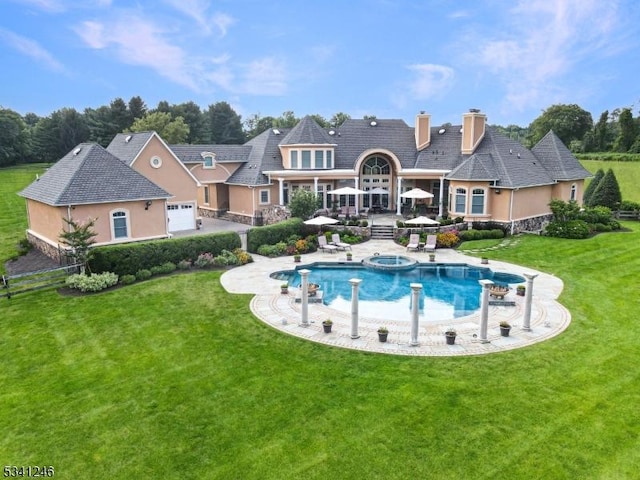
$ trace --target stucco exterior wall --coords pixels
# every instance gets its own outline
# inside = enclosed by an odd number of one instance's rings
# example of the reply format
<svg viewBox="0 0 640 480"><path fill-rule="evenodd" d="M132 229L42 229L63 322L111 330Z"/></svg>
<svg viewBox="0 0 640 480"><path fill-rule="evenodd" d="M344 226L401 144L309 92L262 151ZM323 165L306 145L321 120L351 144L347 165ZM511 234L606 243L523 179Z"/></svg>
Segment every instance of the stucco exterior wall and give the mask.
<svg viewBox="0 0 640 480"><path fill-rule="evenodd" d="M148 143L142 150L132 165L134 169L155 183L174 196L174 197L168 200L172 203L181 202L196 202L198 195L198 186L196 181L180 161L173 156L173 155L156 136L153 136ZM150 162L153 157L159 157L163 162L159 168L154 168Z"/></svg>
<svg viewBox="0 0 640 480"><path fill-rule="evenodd" d="M120 243L155 238L162 238L167 236L166 216L166 205L164 200L154 200L146 211L144 201L85 205L72 206L70 210L66 207L55 207L31 200L27 200L27 206L29 214L29 229L39 237L53 245L58 245L60 233L68 227L64 219L68 218L69 212L73 220L84 223L90 219L96 219L94 230L97 234L95 238L96 244ZM117 210L121 210L127 212L128 224L128 238L115 239L112 230L111 213Z"/></svg>
<svg viewBox="0 0 640 480"><path fill-rule="evenodd" d="M560 182L553 186L552 193L552 199L559 199L565 201L569 201L571 198L571 190L573 185L577 186L576 187L576 195L575 199L579 205L583 205L584 184L584 180L577 180L573 181Z"/></svg>
<svg viewBox="0 0 640 480"><path fill-rule="evenodd" d="M227 180L241 165L241 163L214 163L214 168L205 168L202 163L190 166L189 169L194 176L202 183L211 182L222 182Z"/></svg>

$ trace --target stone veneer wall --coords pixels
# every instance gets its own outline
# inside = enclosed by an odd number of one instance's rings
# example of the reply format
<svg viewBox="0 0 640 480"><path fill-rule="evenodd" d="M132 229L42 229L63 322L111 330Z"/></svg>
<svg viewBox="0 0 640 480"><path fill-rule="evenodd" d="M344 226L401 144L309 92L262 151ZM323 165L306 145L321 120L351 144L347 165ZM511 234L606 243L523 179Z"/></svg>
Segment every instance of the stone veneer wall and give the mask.
<svg viewBox="0 0 640 480"><path fill-rule="evenodd" d="M61 262L61 253L59 248L47 242L32 234L31 232L27 232L27 239L33 246L44 254L48 257L54 260L59 263Z"/></svg>
<svg viewBox="0 0 640 480"><path fill-rule="evenodd" d="M222 210L211 209L207 208L203 208L199 207L197 213L198 217L211 218L220 218L226 214L226 210L222 209Z"/></svg>
<svg viewBox="0 0 640 480"><path fill-rule="evenodd" d="M263 225L268 225L275 224L287 219L291 216L289 209L283 206L277 205L269 207L262 210Z"/></svg>
<svg viewBox="0 0 640 480"><path fill-rule="evenodd" d="M441 226L429 227L425 227L421 229L420 226L408 227L401 227L403 228L394 227L394 233L393 238L397 239L404 236L407 236L411 233L417 233L417 230L423 231L427 234L432 234L443 233L455 230L457 231L464 230L468 229L468 223L459 223L455 224Z"/></svg>

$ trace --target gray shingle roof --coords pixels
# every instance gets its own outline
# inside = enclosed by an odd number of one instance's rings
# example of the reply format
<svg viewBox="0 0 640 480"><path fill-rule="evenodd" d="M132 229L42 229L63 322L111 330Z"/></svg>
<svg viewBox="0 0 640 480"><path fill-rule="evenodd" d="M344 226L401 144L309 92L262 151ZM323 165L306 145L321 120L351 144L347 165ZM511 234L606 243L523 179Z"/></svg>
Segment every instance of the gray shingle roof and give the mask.
<svg viewBox="0 0 640 480"><path fill-rule="evenodd" d="M151 131L149 132L127 133L117 134L107 147L107 151L111 153L129 165L131 165L141 150L146 144L155 132Z"/></svg>
<svg viewBox="0 0 640 480"><path fill-rule="evenodd" d="M549 131L532 149L533 154L537 157L554 179L559 181L564 180L568 181L590 177L591 175L579 162L570 151L553 131Z"/></svg>
<svg viewBox="0 0 640 480"><path fill-rule="evenodd" d="M98 144L84 143L79 145L52 166L37 180L20 192L21 196L50 205L57 206L167 198L171 195L123 162Z"/></svg>
<svg viewBox="0 0 640 480"><path fill-rule="evenodd" d="M289 132L281 141L279 145L301 145L310 144L325 145L334 143L331 136L317 124L317 122L310 116L306 116L293 128Z"/></svg>
<svg viewBox="0 0 640 480"><path fill-rule="evenodd" d="M446 126L435 126L430 129L431 137L430 135L431 142L429 146L420 151L417 155L416 168L426 169L449 170L453 170L463 162L465 157L461 153L461 143L462 139L461 130L461 125L450 125Z"/></svg>
<svg viewBox="0 0 640 480"><path fill-rule="evenodd" d="M207 145L170 145L170 148L176 156L184 163L199 163L203 162L202 152L210 152L215 154L215 161L221 163L246 162L252 149L250 145L234 145L211 144Z"/></svg>
<svg viewBox="0 0 640 480"><path fill-rule="evenodd" d="M261 172L265 171L280 170L283 168L281 152L278 146L284 136L289 133L289 129L277 129L281 133L276 134L271 128L260 134L249 141L244 145L252 148L246 163L239 167L228 180L226 183L230 184L251 185L265 185L269 183L268 177Z"/></svg>
<svg viewBox="0 0 640 480"><path fill-rule="evenodd" d="M454 178L458 180L472 180L476 181L480 180L491 181L495 181L499 180L496 171L497 170L496 165L491 154L473 154L465 161L451 172L446 178Z"/></svg>

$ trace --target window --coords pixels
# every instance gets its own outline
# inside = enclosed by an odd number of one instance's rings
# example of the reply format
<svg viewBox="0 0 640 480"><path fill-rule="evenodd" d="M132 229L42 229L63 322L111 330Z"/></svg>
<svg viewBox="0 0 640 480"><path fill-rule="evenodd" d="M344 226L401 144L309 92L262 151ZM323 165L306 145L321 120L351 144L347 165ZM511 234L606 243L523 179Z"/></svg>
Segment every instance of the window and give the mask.
<svg viewBox="0 0 640 480"><path fill-rule="evenodd" d="M209 188L208 186L204 186L204 203L208 205L210 203L209 194Z"/></svg>
<svg viewBox="0 0 640 480"><path fill-rule="evenodd" d="M206 168L215 168L215 154L214 154L210 152L202 152L201 155L203 159L203 167Z"/></svg>
<svg viewBox="0 0 640 480"><path fill-rule="evenodd" d="M577 186L576 184L572 184L571 186L570 195L570 201L576 201L577 197Z"/></svg>
<svg viewBox="0 0 640 480"><path fill-rule="evenodd" d="M293 169L297 169L298 167L298 152L297 150L293 150L289 153L291 153L291 168Z"/></svg>
<svg viewBox="0 0 640 480"><path fill-rule="evenodd" d="M260 190L259 192L260 204L264 205L265 204L269 204L270 202L270 191L268 190Z"/></svg>
<svg viewBox="0 0 640 480"><path fill-rule="evenodd" d="M304 169L311 169L311 151L309 150L303 150L301 154L301 168Z"/></svg>
<svg viewBox="0 0 640 480"><path fill-rule="evenodd" d="M157 169L161 167L162 165L162 159L156 156L155 156L150 159L150 163L152 167Z"/></svg>
<svg viewBox="0 0 640 480"><path fill-rule="evenodd" d="M112 213L112 234L113 238L117 239L122 238L128 238L128 216L126 211L119 210Z"/></svg>
<svg viewBox="0 0 640 480"><path fill-rule="evenodd" d="M324 152L321 150L316 150L315 153L315 163L314 168L317 169L322 169L324 165Z"/></svg>
<svg viewBox="0 0 640 480"><path fill-rule="evenodd" d="M471 214L484 214L484 205L485 193L484 189L472 189L471 208Z"/></svg>
<svg viewBox="0 0 640 480"><path fill-rule="evenodd" d="M326 153L326 163L325 167L328 169L332 169L333 168L332 163L332 150L327 150Z"/></svg>
<svg viewBox="0 0 640 480"><path fill-rule="evenodd" d="M455 213L465 213L466 205L466 188L457 188L455 195Z"/></svg>

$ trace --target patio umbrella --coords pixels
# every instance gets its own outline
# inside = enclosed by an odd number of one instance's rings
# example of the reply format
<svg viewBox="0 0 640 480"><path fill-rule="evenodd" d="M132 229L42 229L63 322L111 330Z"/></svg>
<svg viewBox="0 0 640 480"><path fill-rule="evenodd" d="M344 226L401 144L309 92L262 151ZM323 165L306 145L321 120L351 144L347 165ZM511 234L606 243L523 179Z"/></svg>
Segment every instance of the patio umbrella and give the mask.
<svg viewBox="0 0 640 480"><path fill-rule="evenodd" d="M304 224L309 225L316 225L320 227L319 231L322 232L322 227L323 225L327 225L339 223L339 220L332 218L324 216L318 216L311 219L304 221Z"/></svg>
<svg viewBox="0 0 640 480"><path fill-rule="evenodd" d="M428 217L422 216L421 216L408 220L404 222L405 224L418 225L440 225L440 222L439 222Z"/></svg>
<svg viewBox="0 0 640 480"><path fill-rule="evenodd" d="M403 198L420 199L432 198L435 196L431 193L425 191L419 188L415 188L399 195Z"/></svg>
<svg viewBox="0 0 640 480"><path fill-rule="evenodd" d="M338 195L336 196L345 195L362 195L366 193L364 190L362 190L352 187L343 187L338 189L329 191L327 193L331 195ZM353 202L356 204L357 206L357 202Z"/></svg>

